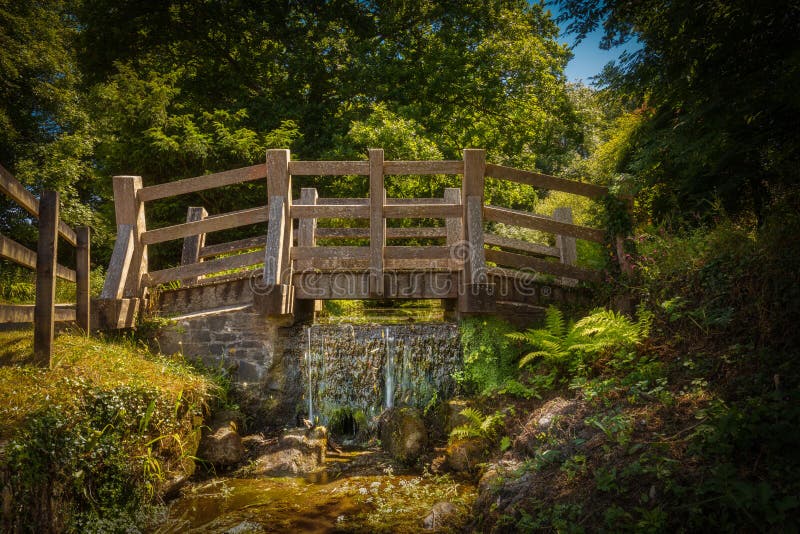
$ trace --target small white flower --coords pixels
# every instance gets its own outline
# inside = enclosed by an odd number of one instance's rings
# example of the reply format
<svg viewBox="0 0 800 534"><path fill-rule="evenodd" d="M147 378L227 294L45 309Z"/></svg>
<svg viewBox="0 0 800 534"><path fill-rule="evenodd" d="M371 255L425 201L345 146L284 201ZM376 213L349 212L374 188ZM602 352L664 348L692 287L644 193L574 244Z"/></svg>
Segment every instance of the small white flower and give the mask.
<svg viewBox="0 0 800 534"><path fill-rule="evenodd" d="M367 488L361 487L363 488L359 488L359 493L363 495L366 495L368 491Z"/></svg>

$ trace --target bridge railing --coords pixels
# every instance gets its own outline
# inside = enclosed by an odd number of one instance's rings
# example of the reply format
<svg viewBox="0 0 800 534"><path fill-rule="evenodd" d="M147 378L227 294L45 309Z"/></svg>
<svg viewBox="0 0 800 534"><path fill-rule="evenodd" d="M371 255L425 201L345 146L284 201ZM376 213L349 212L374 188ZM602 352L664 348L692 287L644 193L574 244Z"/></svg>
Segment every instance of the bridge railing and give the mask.
<svg viewBox="0 0 800 534"><path fill-rule="evenodd" d="M291 161L289 150L268 150L265 164L145 187L140 177L120 176L113 178L118 235L102 296L113 309L117 324L128 320L147 288L177 280L189 285L220 272L263 266L261 284L270 297L264 308L273 314L291 313L294 297L292 285L293 273L334 269L360 271L368 275L368 298L381 298L385 293L385 271L442 269L458 275L458 284L465 296L460 306L465 312L491 301L493 279L500 277L536 278L538 272L559 277L565 285L601 280L600 272L576 266L576 239L604 242L606 230L573 224L570 208L557 208L552 217L484 204L485 177L599 199L608 193L607 188L485 162L485 150L465 149L462 161L385 161L383 149L371 149L367 161ZM266 178L267 198L264 206L222 214L208 215L202 207L190 207L185 223L147 230L144 205L150 201ZM384 180L387 175L460 175L461 188L448 188L442 198L387 199ZM292 176L355 175L369 177L368 198L320 198L315 188L302 188L299 199L292 199ZM154 271L147 269L147 246L178 239L184 239L181 265ZM555 235L555 247L486 232L486 221L537 230ZM219 244L205 245L207 233L267 222L268 234ZM438 219L443 225L421 228L387 228L387 219ZM408 246L387 245L387 239L411 238L444 239L444 245ZM369 221L364 227L333 228L316 225L322 219L345 219ZM363 239L368 246L330 246L334 239Z"/></svg>
<svg viewBox="0 0 800 534"><path fill-rule="evenodd" d="M54 191L44 191L38 199L25 188L10 172L0 165L0 192L12 200L30 215L38 220L38 239L36 252L5 236L0 235L0 257L36 271L35 305L0 305L0 323L34 323L34 352L37 363L45 366L49 365L53 343L55 322L74 322L86 332L90 331L90 227L83 226L73 229L59 218L59 194ZM76 302L74 306L55 305L56 277L76 284ZM76 248L76 266L74 270L57 263L58 242L59 236Z"/></svg>

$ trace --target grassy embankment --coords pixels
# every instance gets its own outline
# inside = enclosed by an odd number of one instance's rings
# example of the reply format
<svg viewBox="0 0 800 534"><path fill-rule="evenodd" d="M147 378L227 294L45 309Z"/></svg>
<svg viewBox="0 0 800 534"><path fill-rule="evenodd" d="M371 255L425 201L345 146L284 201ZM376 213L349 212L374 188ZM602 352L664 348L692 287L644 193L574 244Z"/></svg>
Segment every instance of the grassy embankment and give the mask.
<svg viewBox="0 0 800 534"><path fill-rule="evenodd" d="M503 336L512 329L499 322L471 320L464 324L466 368L461 381L479 395L477 403L487 418L497 412L506 424L493 435L494 460L487 462L474 516L480 531L664 531L797 530L800 507L800 333L800 244L797 214L783 213L758 232L730 222L671 235L658 230L641 231L635 275L620 279L613 293L625 292L638 300L639 322L597 313L587 321L560 323L553 311L548 325L517 338ZM546 421L540 417L558 405L562 409Z"/></svg>
<svg viewBox="0 0 800 534"><path fill-rule="evenodd" d="M32 351L32 331L0 332L0 471L3 490L2 531L16 528L39 532L62 531L120 531L142 527L159 517L158 495L173 479L191 474L204 411L214 390L214 384L178 359L154 355L129 340L105 340L66 332L57 337L50 370L28 366Z"/></svg>

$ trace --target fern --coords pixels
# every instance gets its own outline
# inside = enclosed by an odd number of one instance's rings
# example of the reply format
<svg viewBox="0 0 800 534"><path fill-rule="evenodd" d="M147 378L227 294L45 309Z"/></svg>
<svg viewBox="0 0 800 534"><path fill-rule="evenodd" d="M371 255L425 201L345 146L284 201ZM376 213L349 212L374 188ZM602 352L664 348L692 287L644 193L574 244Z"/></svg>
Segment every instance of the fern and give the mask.
<svg viewBox="0 0 800 534"><path fill-rule="evenodd" d="M521 342L534 349L522 357L518 367L524 367L537 359L541 359L557 365L562 365L582 355L594 356L617 347L634 345L647 335L651 320L651 316L643 314L636 323L631 322L626 316L611 310L595 309L592 313L573 324L566 324L561 311L550 305L545 314L545 328L507 334L510 338Z"/></svg>
<svg viewBox="0 0 800 534"><path fill-rule="evenodd" d="M467 422L453 429L450 433L449 437L451 442L456 440L474 438L491 440L497 437L497 433L503 424L503 416L499 411L486 417L483 413L476 409L467 407L459 413L466 418Z"/></svg>

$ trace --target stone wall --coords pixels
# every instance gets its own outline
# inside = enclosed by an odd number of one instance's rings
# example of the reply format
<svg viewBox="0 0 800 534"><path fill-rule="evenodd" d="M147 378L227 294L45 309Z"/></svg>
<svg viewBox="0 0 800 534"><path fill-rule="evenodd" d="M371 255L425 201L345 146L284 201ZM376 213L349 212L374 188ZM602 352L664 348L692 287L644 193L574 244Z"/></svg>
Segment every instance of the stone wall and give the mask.
<svg viewBox="0 0 800 534"><path fill-rule="evenodd" d="M229 306L205 312L189 314L172 318L173 324L163 329L156 339L160 349L165 354L180 352L188 359L199 359L209 368L224 370L229 373L235 384L236 399L248 417L248 431L257 431L294 424L302 402L301 362L303 355L303 331L301 327L281 327L274 321L254 312L250 306Z"/></svg>

